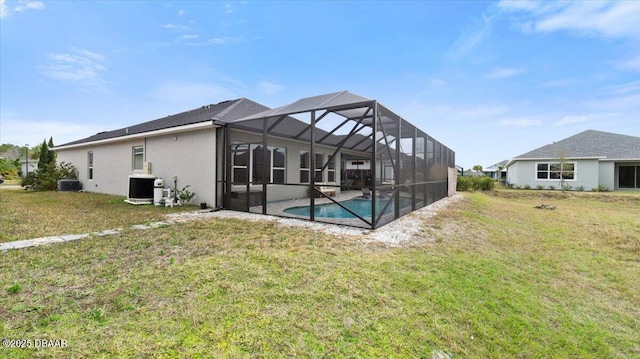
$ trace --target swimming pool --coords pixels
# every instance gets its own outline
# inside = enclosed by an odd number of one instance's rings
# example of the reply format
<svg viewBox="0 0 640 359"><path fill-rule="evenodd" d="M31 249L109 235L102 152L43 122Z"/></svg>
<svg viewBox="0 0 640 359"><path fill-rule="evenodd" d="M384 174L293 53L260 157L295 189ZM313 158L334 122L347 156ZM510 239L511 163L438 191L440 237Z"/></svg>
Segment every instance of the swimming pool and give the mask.
<svg viewBox="0 0 640 359"><path fill-rule="evenodd" d="M315 217L334 218L356 218L356 216L334 203L330 203L326 204L316 205L314 212ZM340 203L362 217L371 217L371 207L372 199L354 198L349 200L341 202ZM299 207L292 207L284 210L284 213L301 216L310 216L310 206L301 206ZM378 215L389 199L376 199L376 210ZM403 208L407 206L411 206L411 199L407 198L400 198L400 207ZM394 210L394 200L392 202L384 213L392 213Z"/></svg>

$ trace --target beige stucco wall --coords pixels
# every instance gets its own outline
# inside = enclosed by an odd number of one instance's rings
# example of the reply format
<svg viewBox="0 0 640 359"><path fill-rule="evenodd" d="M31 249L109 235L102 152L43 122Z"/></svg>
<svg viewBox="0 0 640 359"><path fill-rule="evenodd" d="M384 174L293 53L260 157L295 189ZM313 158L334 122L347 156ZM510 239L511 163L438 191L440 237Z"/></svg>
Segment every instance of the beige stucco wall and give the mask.
<svg viewBox="0 0 640 359"><path fill-rule="evenodd" d="M132 152L134 146L144 146L144 162L151 162L151 174L164 179L164 187L173 187L172 176L178 176L178 189L188 185L192 186L188 189L197 194L192 203L207 202L211 207L215 202L215 185L216 143L215 128L211 128L165 135L93 145L58 150L57 162L72 163L78 170L79 179L85 191L127 196L129 175L139 174L143 171L134 171L132 163L133 159ZM93 151L94 172L93 179L88 179L88 151Z"/></svg>

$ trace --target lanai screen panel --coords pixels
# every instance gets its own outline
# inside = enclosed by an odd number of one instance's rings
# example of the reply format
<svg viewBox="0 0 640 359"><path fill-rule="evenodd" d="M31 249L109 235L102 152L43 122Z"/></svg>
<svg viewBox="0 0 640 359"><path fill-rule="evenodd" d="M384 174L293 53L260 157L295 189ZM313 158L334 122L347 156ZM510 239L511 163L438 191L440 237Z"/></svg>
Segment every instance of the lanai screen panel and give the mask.
<svg viewBox="0 0 640 359"><path fill-rule="evenodd" d="M453 152L390 110L376 102L345 91L301 99L291 104L250 116L227 125L225 141L227 150L223 188L225 188L225 206L231 209L369 228L377 228L447 195L447 167L453 160ZM349 177L350 171L356 173L355 179ZM362 165L353 171L353 163ZM328 208L339 214L336 218Z"/></svg>

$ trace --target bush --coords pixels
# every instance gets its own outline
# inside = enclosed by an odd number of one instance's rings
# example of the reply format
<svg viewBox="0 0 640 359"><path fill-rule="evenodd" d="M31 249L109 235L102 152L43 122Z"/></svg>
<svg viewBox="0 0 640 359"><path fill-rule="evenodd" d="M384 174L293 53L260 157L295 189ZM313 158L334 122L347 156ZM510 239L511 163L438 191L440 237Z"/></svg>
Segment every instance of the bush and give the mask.
<svg viewBox="0 0 640 359"><path fill-rule="evenodd" d="M553 185L549 185L548 188L550 190L555 190L555 186Z"/></svg>
<svg viewBox="0 0 640 359"><path fill-rule="evenodd" d="M542 185L537 185L536 188L538 190L543 190L544 188L544 186Z"/></svg>
<svg viewBox="0 0 640 359"><path fill-rule="evenodd" d="M592 191L595 192L608 192L610 191L608 187L604 185L600 185L596 188L593 188Z"/></svg>
<svg viewBox="0 0 640 359"><path fill-rule="evenodd" d="M527 184L527 185L524 186L524 189L529 190L531 189L531 186Z"/></svg>
<svg viewBox="0 0 640 359"><path fill-rule="evenodd" d="M477 190L481 190L485 191L494 189L495 185L495 181L490 178L485 176L481 177L466 177L460 176L457 180L457 191Z"/></svg>
<svg viewBox="0 0 640 359"><path fill-rule="evenodd" d="M471 181L470 177L461 176L457 176L457 185L456 187L457 191L466 191L470 189L471 187Z"/></svg>
<svg viewBox="0 0 640 359"><path fill-rule="evenodd" d="M71 164L63 162L56 166L53 165L43 166L34 172L30 172L29 175L22 179L21 184L23 186L31 186L34 190L47 191L56 190L58 180L65 179L77 179L76 168Z"/></svg>
<svg viewBox="0 0 640 359"><path fill-rule="evenodd" d="M584 186L580 186L575 189L578 191L584 191L585 189L585 187Z"/></svg>

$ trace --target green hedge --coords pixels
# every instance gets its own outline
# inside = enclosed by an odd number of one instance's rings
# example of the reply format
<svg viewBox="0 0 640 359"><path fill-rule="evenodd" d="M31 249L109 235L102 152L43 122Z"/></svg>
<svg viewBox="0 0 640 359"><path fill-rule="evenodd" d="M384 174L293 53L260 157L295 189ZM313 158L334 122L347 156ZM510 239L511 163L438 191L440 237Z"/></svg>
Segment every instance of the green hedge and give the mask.
<svg viewBox="0 0 640 359"><path fill-rule="evenodd" d="M459 176L457 178L457 191L480 190L486 191L494 189L495 185L495 181L489 177L485 176L479 177L475 176L471 177Z"/></svg>

